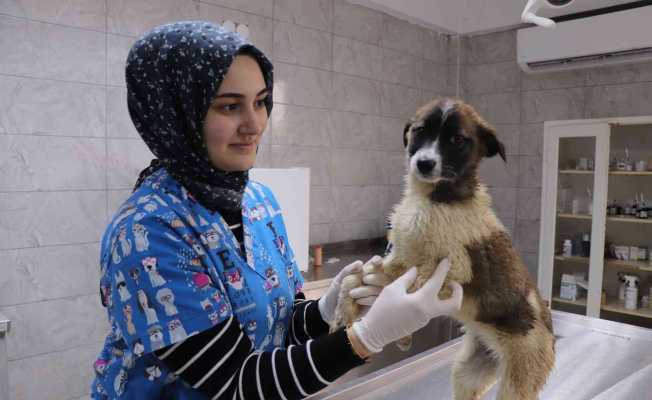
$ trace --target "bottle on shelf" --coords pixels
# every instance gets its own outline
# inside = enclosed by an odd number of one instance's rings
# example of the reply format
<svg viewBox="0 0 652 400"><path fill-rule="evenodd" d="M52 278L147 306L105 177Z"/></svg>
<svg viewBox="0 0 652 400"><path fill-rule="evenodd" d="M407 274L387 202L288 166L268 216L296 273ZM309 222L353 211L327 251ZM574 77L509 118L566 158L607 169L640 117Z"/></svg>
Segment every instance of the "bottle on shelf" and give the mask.
<svg viewBox="0 0 652 400"><path fill-rule="evenodd" d="M571 239L565 239L563 243L563 246L562 253L564 257L571 257L572 255L572 243Z"/></svg>
<svg viewBox="0 0 652 400"><path fill-rule="evenodd" d="M640 280L639 276L632 274L624 274L625 284L625 308L629 310L636 310L638 307L638 289Z"/></svg>
<svg viewBox="0 0 652 400"><path fill-rule="evenodd" d="M590 255L590 235L589 233L585 233L582 237L581 248L581 256L584 257L589 257Z"/></svg>
<svg viewBox="0 0 652 400"><path fill-rule="evenodd" d="M575 215L579 214L580 212L580 201L578 197L574 197L572 200L571 205L571 213Z"/></svg>
<svg viewBox="0 0 652 400"><path fill-rule="evenodd" d="M647 204L644 197L644 193L640 192L640 201L638 209L637 217L641 219L648 219L652 210Z"/></svg>
<svg viewBox="0 0 652 400"><path fill-rule="evenodd" d="M625 299L625 295L626 285L624 277L624 273L618 271L617 275L620 282L619 289L618 298L619 302L623 302L624 304Z"/></svg>
<svg viewBox="0 0 652 400"><path fill-rule="evenodd" d="M588 198L587 199L587 211L588 215L592 215L593 207L592 191L591 190L588 186L587 189L586 188Z"/></svg>
<svg viewBox="0 0 652 400"><path fill-rule="evenodd" d="M625 170L628 171L633 171L634 169L634 164L630 156L628 148L625 148L625 161L624 159L625 166Z"/></svg>

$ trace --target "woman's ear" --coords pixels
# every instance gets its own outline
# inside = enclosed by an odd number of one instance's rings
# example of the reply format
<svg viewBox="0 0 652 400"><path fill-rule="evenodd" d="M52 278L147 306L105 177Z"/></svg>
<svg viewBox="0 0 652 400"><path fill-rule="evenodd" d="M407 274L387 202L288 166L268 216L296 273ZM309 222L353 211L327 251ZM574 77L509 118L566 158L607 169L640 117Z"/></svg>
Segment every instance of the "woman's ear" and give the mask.
<svg viewBox="0 0 652 400"><path fill-rule="evenodd" d="M404 128L403 135L404 148L405 147L407 147L408 141L407 133L408 133L411 126L411 122L407 122Z"/></svg>
<svg viewBox="0 0 652 400"><path fill-rule="evenodd" d="M502 159L506 162L506 157L504 144L497 138L496 134L495 129L483 121L478 124L478 135L480 139L484 144L487 150L485 157L492 157L499 153Z"/></svg>

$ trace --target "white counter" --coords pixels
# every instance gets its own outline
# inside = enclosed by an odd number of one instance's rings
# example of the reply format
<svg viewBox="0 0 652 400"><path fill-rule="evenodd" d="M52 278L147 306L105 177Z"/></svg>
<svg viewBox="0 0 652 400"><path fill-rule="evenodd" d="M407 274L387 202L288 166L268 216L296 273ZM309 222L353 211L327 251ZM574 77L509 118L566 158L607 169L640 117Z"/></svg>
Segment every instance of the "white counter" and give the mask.
<svg viewBox="0 0 652 400"><path fill-rule="evenodd" d="M540 400L652 400L652 330L610 321L590 318L574 314L553 311L553 322L556 335L560 336L556 344L557 355L555 368L540 396ZM308 399L357 399L361 400L382 399L452 399L450 373L455 354L460 350L461 339L456 339L443 345L337 387L329 387ZM497 389L495 385L485 399L493 399Z"/></svg>

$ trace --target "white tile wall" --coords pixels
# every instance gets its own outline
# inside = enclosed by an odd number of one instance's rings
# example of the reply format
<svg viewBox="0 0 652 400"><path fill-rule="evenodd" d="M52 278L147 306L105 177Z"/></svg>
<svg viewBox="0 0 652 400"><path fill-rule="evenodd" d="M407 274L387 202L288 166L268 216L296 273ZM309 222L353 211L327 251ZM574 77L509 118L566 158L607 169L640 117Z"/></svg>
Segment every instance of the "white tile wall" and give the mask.
<svg viewBox="0 0 652 400"><path fill-rule="evenodd" d="M451 38L342 0L8 0L0 2L0 111L0 257L0 310L14 321L9 339L11 399L87 399L92 372L91 365L108 326L97 294L99 242L110 217L129 194L140 170L148 165L152 155L140 139L127 113L124 63L133 41L148 29L160 23L198 18L218 22L228 19L249 25L252 41L275 61L275 109L258 152L257 167L311 167L311 243L323 243L382 236L385 217L401 196L405 158L402 140L403 124L423 101L455 90L456 68L451 67Z"/></svg>
<svg viewBox="0 0 652 400"><path fill-rule="evenodd" d="M331 32L332 28L333 14L333 0L274 0L274 17L281 21L324 31Z"/></svg>
<svg viewBox="0 0 652 400"><path fill-rule="evenodd" d="M333 41L333 71L366 78L378 80L383 79L383 50L381 47L344 37L334 36Z"/></svg>
<svg viewBox="0 0 652 400"><path fill-rule="evenodd" d="M74 399L87 397L90 390L90 383L93 377L92 363L103 343L95 342L60 351L53 352L43 355L16 360L9 362L10 380L11 384L10 399L15 400L28 400L33 399L48 400Z"/></svg>
<svg viewBox="0 0 652 400"><path fill-rule="evenodd" d="M106 209L106 193L102 191L53 191L33 192L0 192L0 218L3 222L0 226L0 249L33 248L43 246L51 246L99 241L105 219Z"/></svg>
<svg viewBox="0 0 652 400"><path fill-rule="evenodd" d="M83 138L28 135L2 135L0 139L0 192L34 191L75 190L101 190L105 188L105 140L101 138ZM43 157L43 149L47 149L48 157Z"/></svg>
<svg viewBox="0 0 652 400"><path fill-rule="evenodd" d="M99 276L99 269L97 265L99 250L99 244L94 242L86 244L54 246L13 250L1 250L0 255L3 261L3 272L0 276L0 307L4 306L44 301L79 295L85 295L96 294Z"/></svg>
<svg viewBox="0 0 652 400"><path fill-rule="evenodd" d="M105 0L54 0L47 1L37 0L5 0L0 3L0 13L38 21L48 22L63 25L101 31L105 31L106 21L106 4Z"/></svg>
<svg viewBox="0 0 652 400"><path fill-rule="evenodd" d="M195 20L198 16L198 3L192 0L159 0L155 1L143 0L111 0L107 2L107 32L116 34L137 36L160 24L176 20Z"/></svg>
<svg viewBox="0 0 652 400"><path fill-rule="evenodd" d="M326 32L308 28L288 23L279 22L275 24L274 33L274 53L275 61L329 70L332 64L331 50L332 46L332 34Z"/></svg>
<svg viewBox="0 0 652 400"><path fill-rule="evenodd" d="M9 134L33 134L67 136L104 137L105 119L105 91L103 87L94 85L0 75L0 92L4 94L0 98L0 133Z"/></svg>
<svg viewBox="0 0 652 400"><path fill-rule="evenodd" d="M98 293L88 295L69 297L41 302L28 303L15 306L7 306L2 308L2 313L12 320L12 328L6 336L8 357L11 361L41 354L73 348L79 345L93 343L107 331L108 326L105 313L97 301Z"/></svg>
<svg viewBox="0 0 652 400"><path fill-rule="evenodd" d="M334 19L333 30L334 34L357 40L375 45L380 45L383 26L383 15L373 10L349 3L347 0L334 0Z"/></svg>
<svg viewBox="0 0 652 400"><path fill-rule="evenodd" d="M105 84L105 34L98 32L5 16L0 16L0 52L3 56L0 66L0 74L24 76L35 78L40 78L101 84Z"/></svg>
<svg viewBox="0 0 652 400"><path fill-rule="evenodd" d="M223 7L203 2L199 2L199 19L217 23L221 23L226 20L230 20L239 23L246 24L250 30L250 40L267 55L271 56L273 52L273 39L274 23L271 17L271 1L267 0L250 1L249 5L253 11L246 11L241 7L246 6L247 1L243 2L236 0L232 3L239 3L241 11L227 6ZM223 3L229 3L229 1L217 1L216 4Z"/></svg>

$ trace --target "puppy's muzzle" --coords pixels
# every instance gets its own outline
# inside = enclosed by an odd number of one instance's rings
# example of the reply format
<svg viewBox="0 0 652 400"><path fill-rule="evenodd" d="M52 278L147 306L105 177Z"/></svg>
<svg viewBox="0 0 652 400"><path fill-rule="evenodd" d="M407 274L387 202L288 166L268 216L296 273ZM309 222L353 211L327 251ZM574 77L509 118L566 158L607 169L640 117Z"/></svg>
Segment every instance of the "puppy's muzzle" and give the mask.
<svg viewBox="0 0 652 400"><path fill-rule="evenodd" d="M435 160L427 159L422 159L417 161L416 165L418 170L422 175L426 176L431 175L436 165L436 161Z"/></svg>

